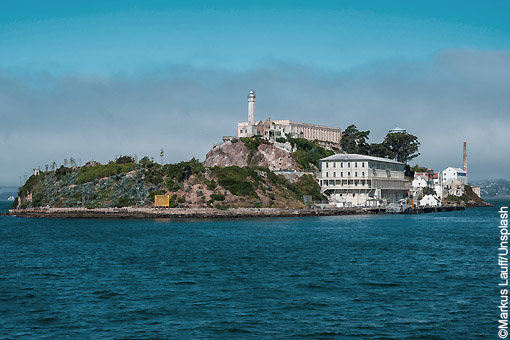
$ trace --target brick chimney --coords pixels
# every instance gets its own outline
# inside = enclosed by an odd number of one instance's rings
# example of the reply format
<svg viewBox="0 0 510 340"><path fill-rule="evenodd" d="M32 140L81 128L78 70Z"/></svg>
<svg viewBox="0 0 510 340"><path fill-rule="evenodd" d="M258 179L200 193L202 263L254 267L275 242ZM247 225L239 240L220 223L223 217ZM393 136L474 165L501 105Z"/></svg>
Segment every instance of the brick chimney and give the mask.
<svg viewBox="0 0 510 340"><path fill-rule="evenodd" d="M466 173L466 182L467 180L467 155L466 146L466 142L464 142L463 145L463 169Z"/></svg>

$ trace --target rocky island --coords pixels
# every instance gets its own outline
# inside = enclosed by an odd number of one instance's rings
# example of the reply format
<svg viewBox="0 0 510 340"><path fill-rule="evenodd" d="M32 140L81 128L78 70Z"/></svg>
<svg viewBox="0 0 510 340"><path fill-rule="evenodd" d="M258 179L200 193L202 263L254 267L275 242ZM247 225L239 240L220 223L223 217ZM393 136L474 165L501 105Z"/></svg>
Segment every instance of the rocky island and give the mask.
<svg viewBox="0 0 510 340"><path fill-rule="evenodd" d="M20 216L41 216L43 210L45 216L50 212L68 217L72 213L83 217L84 211L101 215L109 211L119 213L121 208L124 213L143 216L154 207L154 195L169 195L169 207L165 209L177 212L180 217L186 215L183 211L195 212L189 216L225 215L224 211L231 210L238 212L233 215L250 216L257 212L263 215L315 215L314 209L305 212L304 196L310 197L311 202L327 202L327 198L322 195L318 184L310 170L315 168L316 160L333 153L309 141L297 139L286 144L271 143L260 138L234 138L214 147L207 155L204 163L194 159L173 164L159 164L146 157L137 161L132 156L121 156L105 165L92 161L82 166L61 166L55 170L35 172L19 190L18 197L13 204L10 214ZM273 170L280 170L280 175ZM163 212L158 208L158 215Z"/></svg>

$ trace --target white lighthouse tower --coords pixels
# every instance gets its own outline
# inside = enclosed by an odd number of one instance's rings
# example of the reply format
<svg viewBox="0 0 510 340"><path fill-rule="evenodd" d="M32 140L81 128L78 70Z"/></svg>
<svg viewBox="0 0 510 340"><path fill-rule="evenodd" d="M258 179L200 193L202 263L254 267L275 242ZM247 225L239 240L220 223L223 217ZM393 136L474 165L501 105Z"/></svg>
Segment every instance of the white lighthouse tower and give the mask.
<svg viewBox="0 0 510 340"><path fill-rule="evenodd" d="M257 134L257 126L255 120L255 98L256 98L254 89L249 91L248 98L248 122L242 122L238 123L238 137L251 137Z"/></svg>
<svg viewBox="0 0 510 340"><path fill-rule="evenodd" d="M254 126L255 124L255 98L256 98L254 89L249 92L248 99L248 121L249 125Z"/></svg>

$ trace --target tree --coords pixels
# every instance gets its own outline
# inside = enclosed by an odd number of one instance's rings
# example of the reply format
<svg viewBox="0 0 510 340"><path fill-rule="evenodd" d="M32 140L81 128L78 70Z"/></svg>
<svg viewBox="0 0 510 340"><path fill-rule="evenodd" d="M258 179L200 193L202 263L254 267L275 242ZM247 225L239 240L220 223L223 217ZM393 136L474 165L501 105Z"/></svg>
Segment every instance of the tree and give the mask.
<svg viewBox="0 0 510 340"><path fill-rule="evenodd" d="M356 126L357 125L352 124L346 128L343 132L342 137L340 143L342 150L348 153L364 154L368 154L369 150L369 146L367 141L370 131L359 131Z"/></svg>
<svg viewBox="0 0 510 340"><path fill-rule="evenodd" d="M135 161L133 157L125 155L126 156L118 156L120 157L116 158L115 163L118 164L134 163Z"/></svg>
<svg viewBox="0 0 510 340"><path fill-rule="evenodd" d="M369 150L368 155L373 156L385 158L389 156L391 156L390 155L389 151L387 147L388 146L383 143L373 143L369 145Z"/></svg>
<svg viewBox="0 0 510 340"><path fill-rule="evenodd" d="M145 168L151 168L154 164L154 163L148 156L144 156L139 160L139 164L143 166Z"/></svg>
<svg viewBox="0 0 510 340"><path fill-rule="evenodd" d="M160 151L160 157L161 161L160 163L162 166L162 163L164 155L164 151L162 148Z"/></svg>
<svg viewBox="0 0 510 340"><path fill-rule="evenodd" d="M388 133L385 138L383 143L388 150L390 157L395 159L400 162L405 163L421 154L418 152L420 144L417 137L413 135L403 132L395 132L393 133Z"/></svg>
<svg viewBox="0 0 510 340"><path fill-rule="evenodd" d="M418 166L420 165L416 164L414 166L410 168L413 172L427 172L428 170L428 168L426 167Z"/></svg>

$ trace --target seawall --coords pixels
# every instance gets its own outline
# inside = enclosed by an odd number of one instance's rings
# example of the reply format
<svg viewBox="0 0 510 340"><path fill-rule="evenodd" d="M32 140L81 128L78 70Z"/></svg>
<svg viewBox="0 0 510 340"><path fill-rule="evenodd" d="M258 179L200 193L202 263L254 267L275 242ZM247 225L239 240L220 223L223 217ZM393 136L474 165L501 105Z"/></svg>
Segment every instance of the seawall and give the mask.
<svg viewBox="0 0 510 340"><path fill-rule="evenodd" d="M294 209L268 208L240 208L224 210L209 208L184 209L180 208L164 209L152 208L128 208L98 208L94 209L80 208L38 208L12 209L5 215L21 217L42 218L98 218L105 219L109 218L118 219L144 219L167 218L235 218L260 217L282 217L327 216L344 215L373 214L386 213L385 209L373 208L316 208ZM430 211L415 211L418 212L439 212L459 210L464 210L464 207L453 207L454 206Z"/></svg>

